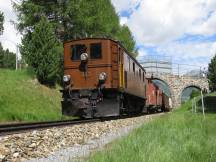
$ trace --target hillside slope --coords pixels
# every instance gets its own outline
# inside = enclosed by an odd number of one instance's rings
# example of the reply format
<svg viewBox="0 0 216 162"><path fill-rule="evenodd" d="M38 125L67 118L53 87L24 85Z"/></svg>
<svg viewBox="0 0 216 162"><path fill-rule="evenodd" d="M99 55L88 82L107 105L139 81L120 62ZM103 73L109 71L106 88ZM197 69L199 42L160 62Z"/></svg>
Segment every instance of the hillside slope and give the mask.
<svg viewBox="0 0 216 162"><path fill-rule="evenodd" d="M32 74L28 70L16 71L0 69L0 122L9 121L38 121L53 120L57 120L61 118L61 109L60 107L61 95L58 89L51 89L45 86L39 84Z"/></svg>

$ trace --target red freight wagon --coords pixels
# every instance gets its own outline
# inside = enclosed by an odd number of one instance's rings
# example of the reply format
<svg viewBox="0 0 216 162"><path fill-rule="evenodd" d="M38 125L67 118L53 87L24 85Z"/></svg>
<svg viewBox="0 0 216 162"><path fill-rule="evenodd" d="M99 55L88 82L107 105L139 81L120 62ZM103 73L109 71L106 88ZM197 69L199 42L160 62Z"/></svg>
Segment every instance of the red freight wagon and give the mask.
<svg viewBox="0 0 216 162"><path fill-rule="evenodd" d="M157 96L156 98L157 92L157 88L153 82L149 79L146 80L148 80L147 85L147 91L146 95L147 93L146 98L147 98L146 102L146 106L149 107L155 107L157 104Z"/></svg>
<svg viewBox="0 0 216 162"><path fill-rule="evenodd" d="M151 79L148 79L147 86L147 91L146 96L147 100L146 101L146 105L147 111L155 111L159 109L161 109L161 108L163 104L163 91L159 89L159 87L155 84L153 83Z"/></svg>

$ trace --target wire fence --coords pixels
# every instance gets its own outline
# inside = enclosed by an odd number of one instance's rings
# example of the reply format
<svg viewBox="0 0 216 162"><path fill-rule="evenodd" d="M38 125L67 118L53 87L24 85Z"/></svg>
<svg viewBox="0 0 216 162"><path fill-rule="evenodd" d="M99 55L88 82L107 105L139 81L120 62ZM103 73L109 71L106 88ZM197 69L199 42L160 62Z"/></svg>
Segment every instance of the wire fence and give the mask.
<svg viewBox="0 0 216 162"><path fill-rule="evenodd" d="M175 75L181 76L196 77L200 78L205 77L206 77L206 70L200 66L193 65L181 64L172 64L172 74Z"/></svg>
<svg viewBox="0 0 216 162"><path fill-rule="evenodd" d="M150 56L146 57L143 57L138 59L140 63L145 69L148 74L156 75L161 74L167 74L181 76L187 77L202 78L206 77L207 72L205 68L200 66L195 65L183 64L173 63L172 61L172 57L170 56Z"/></svg>

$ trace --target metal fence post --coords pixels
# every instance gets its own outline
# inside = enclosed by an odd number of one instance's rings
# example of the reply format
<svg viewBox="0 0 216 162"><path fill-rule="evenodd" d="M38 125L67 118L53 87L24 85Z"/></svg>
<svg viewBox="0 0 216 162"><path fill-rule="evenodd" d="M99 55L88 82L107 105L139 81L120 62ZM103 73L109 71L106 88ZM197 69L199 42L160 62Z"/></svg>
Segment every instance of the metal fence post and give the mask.
<svg viewBox="0 0 216 162"><path fill-rule="evenodd" d="M16 44L16 71L18 68L18 44Z"/></svg>
<svg viewBox="0 0 216 162"><path fill-rule="evenodd" d="M194 100L195 112L196 114L196 98L195 96Z"/></svg>
<svg viewBox="0 0 216 162"><path fill-rule="evenodd" d="M201 96L202 104L202 108L203 116L205 117L204 102L203 96L202 89L201 92Z"/></svg>
<svg viewBox="0 0 216 162"><path fill-rule="evenodd" d="M194 110L194 100L192 100L192 110L191 110L193 114Z"/></svg>

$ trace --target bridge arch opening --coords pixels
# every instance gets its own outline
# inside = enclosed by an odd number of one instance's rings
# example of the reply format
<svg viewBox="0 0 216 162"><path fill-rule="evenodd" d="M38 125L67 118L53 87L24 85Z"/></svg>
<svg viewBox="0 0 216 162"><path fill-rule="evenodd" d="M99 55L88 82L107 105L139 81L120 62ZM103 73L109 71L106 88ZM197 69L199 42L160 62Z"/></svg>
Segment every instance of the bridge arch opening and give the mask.
<svg viewBox="0 0 216 162"><path fill-rule="evenodd" d="M191 85L186 87L182 90L181 95L181 104L185 103L187 101L191 98L191 95L199 95L201 90L201 88L199 86Z"/></svg>
<svg viewBox="0 0 216 162"><path fill-rule="evenodd" d="M172 93L169 85L163 80L157 78L153 78L152 81L154 83L161 89L162 89L165 94L170 97L172 96Z"/></svg>

